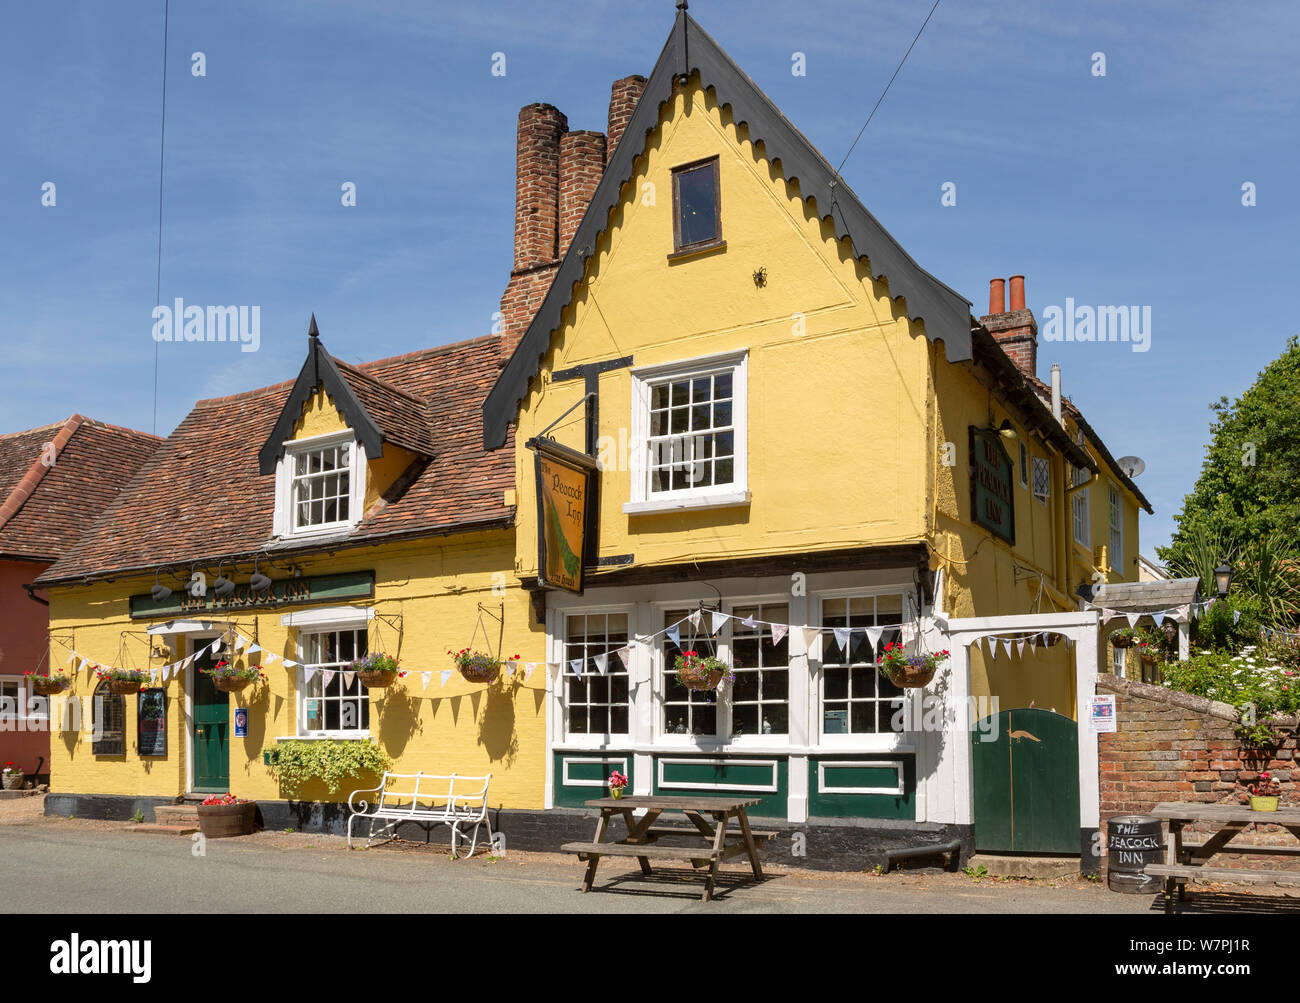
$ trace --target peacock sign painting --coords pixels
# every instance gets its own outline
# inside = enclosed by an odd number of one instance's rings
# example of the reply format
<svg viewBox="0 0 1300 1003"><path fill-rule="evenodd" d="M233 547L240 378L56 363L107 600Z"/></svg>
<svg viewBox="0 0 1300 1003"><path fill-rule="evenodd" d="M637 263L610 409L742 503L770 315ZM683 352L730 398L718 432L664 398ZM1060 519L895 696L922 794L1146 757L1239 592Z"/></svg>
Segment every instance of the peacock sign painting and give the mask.
<svg viewBox="0 0 1300 1003"><path fill-rule="evenodd" d="M539 439L536 454L539 513L539 576L543 585L577 593L583 592L583 558L586 543L588 502L594 461L585 455L554 444L545 449Z"/></svg>

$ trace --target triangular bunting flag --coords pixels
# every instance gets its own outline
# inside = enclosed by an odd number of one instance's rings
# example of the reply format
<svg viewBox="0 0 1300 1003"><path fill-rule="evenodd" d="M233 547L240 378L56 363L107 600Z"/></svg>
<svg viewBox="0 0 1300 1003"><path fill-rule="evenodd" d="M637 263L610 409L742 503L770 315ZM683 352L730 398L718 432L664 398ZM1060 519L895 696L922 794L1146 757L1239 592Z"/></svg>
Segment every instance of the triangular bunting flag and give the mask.
<svg viewBox="0 0 1300 1003"><path fill-rule="evenodd" d="M158 679L158 674L159 670L155 669L150 669L150 679L151 683L156 683Z"/></svg>
<svg viewBox="0 0 1300 1003"><path fill-rule="evenodd" d="M625 646L618 649L615 653L618 657L626 670L630 668L630 647Z"/></svg>
<svg viewBox="0 0 1300 1003"><path fill-rule="evenodd" d="M283 660L285 667L290 668L296 668L301 664L291 659L285 658Z"/></svg>
<svg viewBox="0 0 1300 1003"><path fill-rule="evenodd" d="M757 627L757 622L752 614L743 620L742 619L742 624L748 628L753 629Z"/></svg>
<svg viewBox="0 0 1300 1003"><path fill-rule="evenodd" d="M356 671L346 671L342 672L345 689L351 689L352 686L356 678Z"/></svg>
<svg viewBox="0 0 1300 1003"><path fill-rule="evenodd" d="M305 679L308 683L315 678L320 671L318 667L307 667L305 671Z"/></svg>
<svg viewBox="0 0 1300 1003"><path fill-rule="evenodd" d="M1012 642L1008 639L1002 639L1001 642L1005 654L1008 659L1011 658L1012 652Z"/></svg>
<svg viewBox="0 0 1300 1003"><path fill-rule="evenodd" d="M608 659L608 654L600 654L593 657L597 671L602 675L607 675Z"/></svg>
<svg viewBox="0 0 1300 1003"><path fill-rule="evenodd" d="M445 687L452 674L452 670L440 670L440 686Z"/></svg>
<svg viewBox="0 0 1300 1003"><path fill-rule="evenodd" d="M884 627L869 627L864 630L873 652L877 649L884 631Z"/></svg>
<svg viewBox="0 0 1300 1003"><path fill-rule="evenodd" d="M1130 612L1125 615L1130 628L1136 628L1137 624L1141 617L1141 613Z"/></svg>
<svg viewBox="0 0 1300 1003"><path fill-rule="evenodd" d="M221 650L223 643L222 639L219 637L214 640L207 650L215 654Z"/></svg>
<svg viewBox="0 0 1300 1003"><path fill-rule="evenodd" d="M327 690L337 674L337 670L322 670L322 685Z"/></svg>
<svg viewBox="0 0 1300 1003"><path fill-rule="evenodd" d="M845 627L837 627L833 629L833 633L837 647L845 654L846 660L849 653L850 628Z"/></svg>
<svg viewBox="0 0 1300 1003"><path fill-rule="evenodd" d="M701 626L701 612L698 608L690 613L689 620L692 627L698 630Z"/></svg>
<svg viewBox="0 0 1300 1003"><path fill-rule="evenodd" d="M278 660L279 656L274 653L270 652L265 649L262 649L264 656L263 662L269 665Z"/></svg>
<svg viewBox="0 0 1300 1003"><path fill-rule="evenodd" d="M814 643L820 635L820 628L814 627L806 626L800 628L805 645L806 650L811 653Z"/></svg>
<svg viewBox="0 0 1300 1003"><path fill-rule="evenodd" d="M583 659L572 659L569 663L572 672L577 676L581 677L583 673Z"/></svg>
<svg viewBox="0 0 1300 1003"><path fill-rule="evenodd" d="M789 631L788 625L772 623L771 630L774 645L781 643Z"/></svg>
<svg viewBox="0 0 1300 1003"><path fill-rule="evenodd" d="M81 664L77 670L78 672L86 670L87 666L91 663L88 658L82 658Z"/></svg>
<svg viewBox="0 0 1300 1003"><path fill-rule="evenodd" d="M715 611L712 614L712 629L711 633L715 635L721 631L730 617L726 613Z"/></svg>
<svg viewBox="0 0 1300 1003"><path fill-rule="evenodd" d="M259 645L255 644L251 644L246 650L246 655L252 655L256 653L260 652L264 650Z"/></svg>
<svg viewBox="0 0 1300 1003"><path fill-rule="evenodd" d="M525 668L525 675L524 673L525 682L529 681L536 667L536 663L528 663Z"/></svg>
<svg viewBox="0 0 1300 1003"><path fill-rule="evenodd" d="M1107 623L1118 614L1112 610L1103 608L1101 621L1103 625Z"/></svg>
<svg viewBox="0 0 1300 1003"><path fill-rule="evenodd" d="M1024 652L1028 641L1022 639L1017 642L1017 649L1020 656L1022 659L1024 656Z"/></svg>
<svg viewBox="0 0 1300 1003"><path fill-rule="evenodd" d="M680 638L680 631L678 625L674 625L666 630L666 634L673 644L679 648L681 647Z"/></svg>
<svg viewBox="0 0 1300 1003"><path fill-rule="evenodd" d="M427 689L432 679L433 675L433 671L426 671L421 673L422 689L428 690Z"/></svg>
<svg viewBox="0 0 1300 1003"><path fill-rule="evenodd" d="M67 664L69 664L77 657L77 653L72 650L67 660Z"/></svg>

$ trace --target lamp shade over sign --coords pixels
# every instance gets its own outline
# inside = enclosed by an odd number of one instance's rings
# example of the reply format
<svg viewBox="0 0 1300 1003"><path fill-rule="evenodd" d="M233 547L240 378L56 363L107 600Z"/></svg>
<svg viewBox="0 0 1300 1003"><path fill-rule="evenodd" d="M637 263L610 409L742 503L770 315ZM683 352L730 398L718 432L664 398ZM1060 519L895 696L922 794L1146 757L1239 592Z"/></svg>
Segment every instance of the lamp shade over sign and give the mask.
<svg viewBox="0 0 1300 1003"><path fill-rule="evenodd" d="M155 602L161 602L170 596L172 592L170 588L160 583L158 579L158 572L156 572L155 579L155 584L151 589L151 595Z"/></svg>

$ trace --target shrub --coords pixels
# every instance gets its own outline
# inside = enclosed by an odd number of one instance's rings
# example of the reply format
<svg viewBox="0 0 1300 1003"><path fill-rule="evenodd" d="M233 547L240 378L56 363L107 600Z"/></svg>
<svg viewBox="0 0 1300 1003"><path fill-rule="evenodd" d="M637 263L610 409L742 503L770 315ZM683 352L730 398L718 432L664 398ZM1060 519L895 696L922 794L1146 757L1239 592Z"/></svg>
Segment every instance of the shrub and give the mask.
<svg viewBox="0 0 1300 1003"><path fill-rule="evenodd" d="M1187 661L1165 666L1163 673L1163 686L1230 704L1238 709L1240 716L1238 734L1246 744L1258 746L1275 744L1279 739L1276 724L1271 719L1280 715L1293 715L1300 709L1300 670L1270 660L1260 648L1248 646L1235 655L1220 651L1200 652Z"/></svg>
<svg viewBox="0 0 1300 1003"><path fill-rule="evenodd" d="M300 795L310 783L319 782L331 793L348 794L383 774L391 765L391 760L377 745L368 740L291 740L277 742L271 751L271 769L283 792L291 798Z"/></svg>

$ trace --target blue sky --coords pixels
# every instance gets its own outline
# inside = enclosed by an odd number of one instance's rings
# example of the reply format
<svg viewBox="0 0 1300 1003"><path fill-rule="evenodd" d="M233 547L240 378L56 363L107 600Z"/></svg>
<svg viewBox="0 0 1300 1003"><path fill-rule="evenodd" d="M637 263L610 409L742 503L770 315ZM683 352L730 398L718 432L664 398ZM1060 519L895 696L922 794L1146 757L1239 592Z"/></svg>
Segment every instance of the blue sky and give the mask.
<svg viewBox="0 0 1300 1003"><path fill-rule="evenodd" d="M944 0L843 172L848 184L918 262L985 311L989 278L1023 272L1034 312L1065 303L1151 306L1151 350L1111 343L1041 343L1039 373L1060 362L1065 388L1117 455L1139 454L1148 464L1138 482L1158 511L1142 523L1143 551L1164 543L1200 465L1213 399L1239 394L1297 330L1293 299L1300 215L1294 178L1300 151L1299 7L1290 1L1230 5L1192 0L1060 3ZM674 2L550 4L173 0L170 19L161 294L164 302L261 305L261 351L243 354L232 344L161 346L157 431L168 434L197 398L231 393L294 376L304 354L307 317L314 311L333 354L355 362L488 333L512 259L515 121L520 105L544 100L562 109L573 129L605 129L610 81L650 70L672 23ZM162 0L53 0L45 4L5 4L0 17L0 337L7 392L0 401L0 431L52 423L74 412L147 430L153 426L154 343L150 335L157 263ZM834 164L842 158L929 8L931 0L694 1L692 13ZM342 182L357 183L357 207L340 206ZM205 53L207 76L191 75L191 53ZM940 205L940 187L956 184L957 206ZM506 76L491 75L492 53L506 53ZM44 182L56 183L56 206L40 205ZM1241 185L1255 183L1258 205L1243 207ZM791 74L793 52L806 54L806 76ZM1093 52L1106 54L1106 76L1093 76Z"/></svg>

